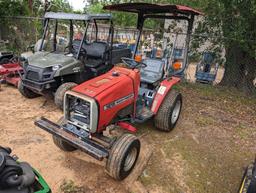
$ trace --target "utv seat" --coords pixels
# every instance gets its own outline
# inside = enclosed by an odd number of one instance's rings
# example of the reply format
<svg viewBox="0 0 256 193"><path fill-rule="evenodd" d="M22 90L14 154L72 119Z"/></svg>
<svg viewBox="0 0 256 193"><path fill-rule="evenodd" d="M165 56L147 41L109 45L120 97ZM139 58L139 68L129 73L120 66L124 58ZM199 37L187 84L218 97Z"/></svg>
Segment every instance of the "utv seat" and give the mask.
<svg viewBox="0 0 256 193"><path fill-rule="evenodd" d="M162 79L164 71L164 68L165 64L163 60L155 59L146 59L142 62L145 63L147 65L146 67L141 69L141 82L152 84Z"/></svg>
<svg viewBox="0 0 256 193"><path fill-rule="evenodd" d="M108 60L108 55L110 50L109 47L108 43L104 42L94 42L90 44L87 44L86 47L86 53L87 51L85 62L85 66L91 68L96 68L100 66L105 64Z"/></svg>

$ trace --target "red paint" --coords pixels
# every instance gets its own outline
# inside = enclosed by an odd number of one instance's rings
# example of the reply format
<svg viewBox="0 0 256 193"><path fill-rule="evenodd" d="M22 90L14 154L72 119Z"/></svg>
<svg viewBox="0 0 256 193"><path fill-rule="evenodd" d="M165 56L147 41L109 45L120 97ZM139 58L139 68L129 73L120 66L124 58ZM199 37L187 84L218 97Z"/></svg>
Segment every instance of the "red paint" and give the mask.
<svg viewBox="0 0 256 193"><path fill-rule="evenodd" d="M160 89L162 85L163 86L166 87L165 92L163 94L159 93L159 90L158 90L153 102L151 109L151 111L155 114L156 114L166 96L173 86L174 85L180 82L180 78L176 77L172 77L169 79L163 80L160 84Z"/></svg>
<svg viewBox="0 0 256 193"><path fill-rule="evenodd" d="M137 130L135 127L130 124L126 122L119 122L116 124L124 129L129 131L130 132L135 133Z"/></svg>
<svg viewBox="0 0 256 193"><path fill-rule="evenodd" d="M138 70L133 70L119 67L115 67L107 73L95 78L85 82L77 86L72 89L74 91L85 95L94 98L98 102L99 106L99 122L97 131L99 132L104 130L110 123L115 117L118 112L129 105L135 105L134 101L136 101L138 96L138 92L140 83L140 75ZM131 95L134 94L134 97L127 100L111 108L104 110L104 106L123 97ZM119 76L112 76L114 71ZM135 113L135 108L134 111Z"/></svg>
<svg viewBox="0 0 256 193"><path fill-rule="evenodd" d="M6 63L8 64L4 64L0 66L0 75L2 76L2 80L6 81L8 83L13 85L17 87L18 86L18 82L20 79L19 73L22 73L23 69L20 65L19 63Z"/></svg>

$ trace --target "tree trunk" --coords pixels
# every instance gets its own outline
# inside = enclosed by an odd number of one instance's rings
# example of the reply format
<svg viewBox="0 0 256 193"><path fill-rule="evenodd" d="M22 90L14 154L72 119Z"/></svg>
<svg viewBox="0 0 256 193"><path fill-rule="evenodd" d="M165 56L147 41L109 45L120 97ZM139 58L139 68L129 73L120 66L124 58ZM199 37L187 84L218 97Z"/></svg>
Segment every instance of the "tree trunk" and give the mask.
<svg viewBox="0 0 256 193"><path fill-rule="evenodd" d="M253 82L256 77L256 62L254 58L250 56L250 54L244 51L237 43L234 42L226 46L226 59L224 76L221 82L221 85L232 87L236 88L248 94L256 93L256 89L254 85L253 86Z"/></svg>

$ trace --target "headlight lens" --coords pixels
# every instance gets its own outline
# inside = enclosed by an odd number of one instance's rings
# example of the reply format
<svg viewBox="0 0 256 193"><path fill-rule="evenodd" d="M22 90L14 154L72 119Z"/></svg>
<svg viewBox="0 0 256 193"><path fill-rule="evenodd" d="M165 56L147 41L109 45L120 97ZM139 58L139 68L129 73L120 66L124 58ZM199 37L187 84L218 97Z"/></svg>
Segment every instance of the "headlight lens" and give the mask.
<svg viewBox="0 0 256 193"><path fill-rule="evenodd" d="M22 61L22 65L23 69L26 69L28 65L28 60L24 60L26 61Z"/></svg>
<svg viewBox="0 0 256 193"><path fill-rule="evenodd" d="M52 68L53 71L56 71L62 67L61 65L54 65Z"/></svg>

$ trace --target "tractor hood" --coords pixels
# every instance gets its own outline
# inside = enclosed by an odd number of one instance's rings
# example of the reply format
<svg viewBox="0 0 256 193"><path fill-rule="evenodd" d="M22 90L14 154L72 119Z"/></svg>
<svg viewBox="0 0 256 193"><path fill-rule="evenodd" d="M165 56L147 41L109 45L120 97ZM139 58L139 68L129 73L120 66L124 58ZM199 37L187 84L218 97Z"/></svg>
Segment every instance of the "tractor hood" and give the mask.
<svg viewBox="0 0 256 193"><path fill-rule="evenodd" d="M77 94L84 95L96 101L98 108L99 115L98 122L98 126L99 130L103 129L107 125L109 125L109 122L114 119L118 112L125 108L128 106L131 107L128 109L129 113L133 113L133 106L137 97L138 93L140 80L140 76L139 71L119 67L115 67L110 71L100 76L90 80L73 88L70 93L74 92L74 97ZM94 120L97 120L97 117L92 115ZM92 113L98 113L91 110Z"/></svg>
<svg viewBox="0 0 256 193"><path fill-rule="evenodd" d="M29 65L41 68L45 68L55 66L57 65L64 66L68 64L72 63L76 61L76 59L71 56L66 56L62 54L59 54L47 52L36 52L36 53L29 57L28 60Z"/></svg>
<svg viewBox="0 0 256 193"><path fill-rule="evenodd" d="M117 92L122 89L130 87L133 87L134 83L134 78L139 80L139 76L138 73L137 73L132 70L127 69L118 67L114 67L112 70L107 73L95 78L85 82L84 83L77 86L73 89L73 91L86 95L93 98L98 98L98 96L109 95L113 94L113 91Z"/></svg>

